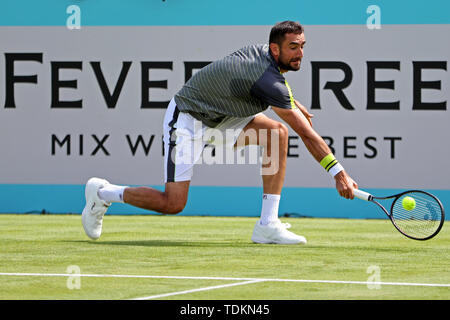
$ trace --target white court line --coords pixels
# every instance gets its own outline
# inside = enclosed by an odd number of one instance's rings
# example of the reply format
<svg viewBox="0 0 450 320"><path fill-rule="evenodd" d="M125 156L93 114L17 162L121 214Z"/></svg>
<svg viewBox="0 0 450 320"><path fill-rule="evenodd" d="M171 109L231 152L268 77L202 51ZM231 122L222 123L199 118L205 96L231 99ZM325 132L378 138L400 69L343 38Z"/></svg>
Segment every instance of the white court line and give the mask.
<svg viewBox="0 0 450 320"><path fill-rule="evenodd" d="M416 283L394 282L383 282L361 281L330 280L319 280L297 279L264 278L247 278L243 277L239 278L233 277L208 277L186 276L164 276L142 275L125 275L103 274L76 274L44 273L0 273L0 276L26 276L49 277L75 277L77 276L82 277L115 278L138 278L161 279L179 279L202 280L211 280L234 281L255 281L278 282L316 283L339 284L379 285L406 286L446 287L450 287L450 284L426 283Z"/></svg>
<svg viewBox="0 0 450 320"><path fill-rule="evenodd" d="M132 299L133 300L145 300L156 299L170 296L184 294L196 292L205 291L224 288L229 287L243 285L254 283L262 282L266 280L250 280L252 281L247 281L229 284L213 286L195 289L186 290L182 291L175 292L144 297Z"/></svg>

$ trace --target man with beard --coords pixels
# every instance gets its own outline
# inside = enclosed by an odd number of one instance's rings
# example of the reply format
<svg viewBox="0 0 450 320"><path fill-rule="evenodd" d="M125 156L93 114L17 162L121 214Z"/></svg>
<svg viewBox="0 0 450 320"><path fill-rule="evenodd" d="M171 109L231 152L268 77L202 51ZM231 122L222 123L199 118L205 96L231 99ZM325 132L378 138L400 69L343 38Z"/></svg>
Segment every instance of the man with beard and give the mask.
<svg viewBox="0 0 450 320"><path fill-rule="evenodd" d="M103 179L93 177L87 182L85 191L86 205L81 216L85 232L91 239L97 239L101 236L103 216L112 202L122 202L138 207L167 214L177 214L185 208L194 165L199 159L206 144L232 149L241 148L251 144L263 146L262 180L263 188L261 217L255 225L251 239L254 243L305 244L306 239L287 230L291 225L279 221L278 208L285 175L288 141L288 130L285 125L261 113L269 107L299 135L309 152L335 179L337 192L344 198L353 199L353 190L357 186L333 155L328 146L317 132L312 128L311 115L303 105L293 98L292 91L283 74L289 71L299 71L306 39L301 24L291 21L285 21L276 24L271 30L268 45L250 45L208 65L196 73L181 89L169 103L164 120L165 176L165 190L161 191L148 187L131 187L114 185ZM225 134L231 130L234 134Z"/></svg>

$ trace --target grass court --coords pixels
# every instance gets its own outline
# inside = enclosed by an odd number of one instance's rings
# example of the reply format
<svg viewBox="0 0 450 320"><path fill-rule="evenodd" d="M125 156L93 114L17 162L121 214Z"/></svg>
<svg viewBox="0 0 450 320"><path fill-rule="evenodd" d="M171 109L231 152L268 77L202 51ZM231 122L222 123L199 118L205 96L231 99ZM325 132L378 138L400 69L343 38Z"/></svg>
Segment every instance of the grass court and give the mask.
<svg viewBox="0 0 450 320"><path fill-rule="evenodd" d="M289 222L292 226L291 231L306 236L308 245L261 245L252 243L250 239L256 218L249 217L169 216L156 215L138 216L105 215L102 236L97 242L88 239L83 230L80 215L28 215L0 214L0 299L14 300L145 299L216 300L391 300L450 300L450 253L449 249L450 231L446 224L436 237L428 241L416 241L406 238L396 231L388 220L360 220L312 218L282 218L282 222Z"/></svg>

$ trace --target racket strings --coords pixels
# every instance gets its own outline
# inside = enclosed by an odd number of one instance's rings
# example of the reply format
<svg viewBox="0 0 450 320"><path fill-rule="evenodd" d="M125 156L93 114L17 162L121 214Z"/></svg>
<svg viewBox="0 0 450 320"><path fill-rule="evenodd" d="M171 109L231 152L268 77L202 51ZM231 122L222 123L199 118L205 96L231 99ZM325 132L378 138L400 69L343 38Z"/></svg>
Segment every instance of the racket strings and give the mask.
<svg viewBox="0 0 450 320"><path fill-rule="evenodd" d="M442 216L442 209L439 203L432 197L426 194L415 192L410 192L397 199L393 205L392 211L392 215L398 228L405 233L411 236L419 238L425 238L433 234L440 227ZM402 202L405 197L412 197L415 201L415 207L410 210L405 209L402 204Z"/></svg>

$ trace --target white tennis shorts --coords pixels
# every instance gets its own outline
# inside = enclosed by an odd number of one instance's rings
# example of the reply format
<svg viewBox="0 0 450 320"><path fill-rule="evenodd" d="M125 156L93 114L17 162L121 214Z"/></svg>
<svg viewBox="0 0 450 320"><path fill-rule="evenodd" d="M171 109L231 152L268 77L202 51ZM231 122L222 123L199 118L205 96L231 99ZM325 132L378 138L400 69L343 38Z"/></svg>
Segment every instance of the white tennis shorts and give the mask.
<svg viewBox="0 0 450 320"><path fill-rule="evenodd" d="M165 182L191 181L194 165L200 161L205 146L210 145L221 148L234 152L234 146L239 135L247 124L254 119L255 115L243 118L231 118L224 121L214 128L210 128L187 113L180 111L176 106L174 99L172 99L169 104L165 115L163 127L164 131L164 154Z"/></svg>

